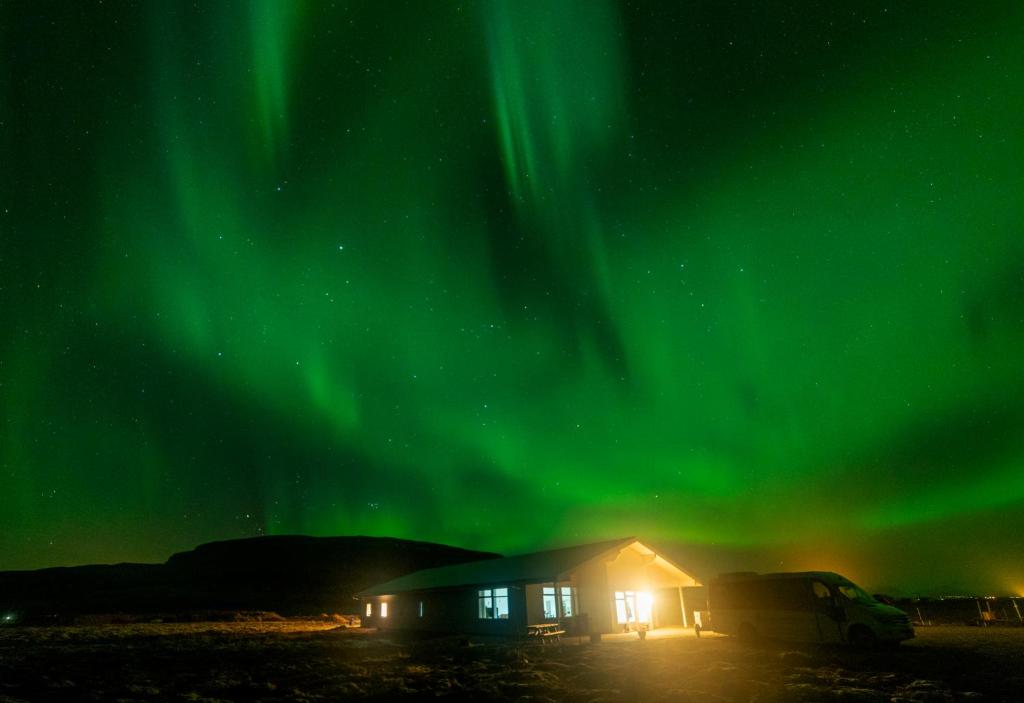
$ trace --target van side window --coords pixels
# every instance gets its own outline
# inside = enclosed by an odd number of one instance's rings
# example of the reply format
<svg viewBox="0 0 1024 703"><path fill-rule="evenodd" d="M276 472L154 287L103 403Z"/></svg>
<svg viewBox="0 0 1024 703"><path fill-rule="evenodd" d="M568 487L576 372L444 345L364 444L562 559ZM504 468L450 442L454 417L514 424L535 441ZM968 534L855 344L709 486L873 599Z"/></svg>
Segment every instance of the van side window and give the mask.
<svg viewBox="0 0 1024 703"><path fill-rule="evenodd" d="M794 579L782 579L777 582L772 603L774 609L790 611L798 611L807 609L810 605L808 598L806 581Z"/></svg>
<svg viewBox="0 0 1024 703"><path fill-rule="evenodd" d="M823 583L819 581L813 581L813 588L815 599L827 599L831 597L831 593L828 587Z"/></svg>

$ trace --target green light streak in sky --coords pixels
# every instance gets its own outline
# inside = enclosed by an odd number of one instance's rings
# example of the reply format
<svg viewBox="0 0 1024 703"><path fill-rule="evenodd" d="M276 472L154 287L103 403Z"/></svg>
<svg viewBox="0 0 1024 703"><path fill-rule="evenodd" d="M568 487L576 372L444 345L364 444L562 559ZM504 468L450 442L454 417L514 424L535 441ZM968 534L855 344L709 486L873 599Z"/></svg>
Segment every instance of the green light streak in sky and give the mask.
<svg viewBox="0 0 1024 703"><path fill-rule="evenodd" d="M864 555L862 573L911 589L934 577L934 566L900 562L908 547L953 564L979 536L1011 542L1024 526L1023 238L1022 13L1016 5L931 7L928 17L871 3L860 9L635 5L490 1L465 5L410 7L259 2L198 12L169 5L107 11L82 25L32 21L26 8L1 10L14 59L0 86L0 121L16 128L4 136L2 291L10 338L2 342L0 467L8 483L0 520L0 560L13 567L91 560L155 559L200 541L254 533L391 534L507 551L625 534L795 558L797 554ZM1023 582L1009 550L977 575L943 574L944 584ZM61 47L38 63L27 46Z"/></svg>
<svg viewBox="0 0 1024 703"><path fill-rule="evenodd" d="M272 151L282 139L286 139L288 130L287 112L288 92L287 80L291 61L291 51L299 15L303 9L303 3L298 0L283 2L275 0L255 0L249 4L253 64L262 138L268 151Z"/></svg>

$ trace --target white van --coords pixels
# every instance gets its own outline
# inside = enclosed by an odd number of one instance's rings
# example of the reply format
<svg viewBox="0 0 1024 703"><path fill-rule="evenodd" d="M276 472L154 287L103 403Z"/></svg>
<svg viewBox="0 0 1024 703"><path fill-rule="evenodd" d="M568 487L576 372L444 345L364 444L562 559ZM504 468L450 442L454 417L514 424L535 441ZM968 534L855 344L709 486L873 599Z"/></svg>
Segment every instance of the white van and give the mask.
<svg viewBox="0 0 1024 703"><path fill-rule="evenodd" d="M867 646L877 643L898 643L916 636L909 618L903 611L879 602L845 577L831 572L771 573L770 574L740 573L722 575L710 583L708 597L711 630L747 639L760 637L798 642L843 643Z"/></svg>

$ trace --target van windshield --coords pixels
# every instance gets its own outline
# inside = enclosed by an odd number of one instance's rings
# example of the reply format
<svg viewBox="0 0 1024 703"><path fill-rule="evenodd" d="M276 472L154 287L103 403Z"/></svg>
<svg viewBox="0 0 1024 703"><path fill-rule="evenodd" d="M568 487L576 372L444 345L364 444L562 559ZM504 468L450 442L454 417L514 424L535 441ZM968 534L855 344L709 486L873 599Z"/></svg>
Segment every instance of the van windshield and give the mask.
<svg viewBox="0 0 1024 703"><path fill-rule="evenodd" d="M850 601L866 605L868 605L876 603L875 599L864 591L859 587L851 583L837 585L837 589L841 595Z"/></svg>

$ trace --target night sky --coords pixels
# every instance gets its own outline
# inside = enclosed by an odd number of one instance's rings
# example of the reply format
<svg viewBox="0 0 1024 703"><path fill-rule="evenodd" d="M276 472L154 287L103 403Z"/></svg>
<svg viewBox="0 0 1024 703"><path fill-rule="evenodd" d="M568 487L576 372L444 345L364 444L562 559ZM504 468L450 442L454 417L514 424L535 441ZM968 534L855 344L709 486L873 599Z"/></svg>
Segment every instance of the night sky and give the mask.
<svg viewBox="0 0 1024 703"><path fill-rule="evenodd" d="M0 15L0 569L164 558L203 541L261 534L390 535L509 552L634 534L747 568L830 568L891 591L1024 591L1024 4L1017 2L637 2L497 0L482 2L254 2L248 3L2 3Z"/></svg>

